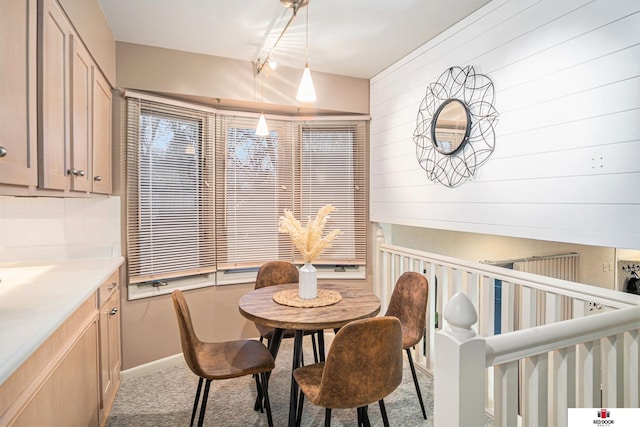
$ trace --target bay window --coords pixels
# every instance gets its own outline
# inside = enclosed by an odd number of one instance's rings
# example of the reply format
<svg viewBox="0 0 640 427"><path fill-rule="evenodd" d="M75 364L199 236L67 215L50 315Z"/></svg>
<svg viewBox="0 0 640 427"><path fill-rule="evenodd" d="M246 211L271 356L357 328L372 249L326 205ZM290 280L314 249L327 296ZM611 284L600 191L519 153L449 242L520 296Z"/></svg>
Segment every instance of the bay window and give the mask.
<svg viewBox="0 0 640 427"><path fill-rule="evenodd" d="M183 283L196 283L195 287L216 284L247 282L263 262L277 259L303 263L287 235L278 232L277 223L284 209L289 209L304 223L323 205L332 204L338 209L331 214L327 230L339 229L343 232L314 264L338 269L366 265L367 169L368 122L360 120L323 120L269 119L269 136L259 138L255 133L256 117L191 107L182 103L172 104L130 97L127 101L126 209L127 233L127 253L130 283L155 284L176 281L178 287Z"/></svg>

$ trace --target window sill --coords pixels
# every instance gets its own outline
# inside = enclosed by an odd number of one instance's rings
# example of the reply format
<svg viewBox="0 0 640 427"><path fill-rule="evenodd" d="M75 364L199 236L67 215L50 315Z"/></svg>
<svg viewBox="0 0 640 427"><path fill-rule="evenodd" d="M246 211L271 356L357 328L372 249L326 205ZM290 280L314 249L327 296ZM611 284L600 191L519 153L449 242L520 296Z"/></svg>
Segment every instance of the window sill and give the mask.
<svg viewBox="0 0 640 427"><path fill-rule="evenodd" d="M183 291L213 286L221 286L250 283L255 282L257 271L244 271L238 272L220 271L206 276L188 278L169 281L165 286L154 286L150 283L130 284L128 287L128 300L135 300L169 294L175 289L179 289ZM328 269L318 268L318 280L357 280L366 279L366 266L357 266L359 267L346 269L343 271L336 271L332 269Z"/></svg>

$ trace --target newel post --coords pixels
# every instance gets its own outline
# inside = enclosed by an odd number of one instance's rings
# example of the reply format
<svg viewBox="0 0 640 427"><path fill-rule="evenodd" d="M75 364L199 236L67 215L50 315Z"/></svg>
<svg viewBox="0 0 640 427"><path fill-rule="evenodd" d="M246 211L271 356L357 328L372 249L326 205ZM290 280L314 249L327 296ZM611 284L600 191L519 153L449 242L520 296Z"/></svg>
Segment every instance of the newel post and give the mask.
<svg viewBox="0 0 640 427"><path fill-rule="evenodd" d="M445 308L444 315L447 325L435 334L434 410L435 414L434 426L468 427L485 425L485 392L486 344L484 338L478 335L471 327L478 319L474 306L465 294L458 292L450 300Z"/></svg>

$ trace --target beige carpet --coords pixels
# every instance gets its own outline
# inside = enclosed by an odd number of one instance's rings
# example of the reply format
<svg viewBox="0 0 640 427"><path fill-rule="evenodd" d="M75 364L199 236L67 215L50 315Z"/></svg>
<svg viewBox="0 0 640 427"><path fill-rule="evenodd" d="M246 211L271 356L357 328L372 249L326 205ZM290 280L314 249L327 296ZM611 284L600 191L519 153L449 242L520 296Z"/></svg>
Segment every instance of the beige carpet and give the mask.
<svg viewBox="0 0 640 427"><path fill-rule="evenodd" d="M189 424L198 379L185 367L163 369L140 377L126 379L122 383L107 422L107 427L184 426ZM252 410L256 392L255 381L250 376L236 379L212 382L205 418L205 426L268 426L266 414ZM423 419L406 358L403 383L384 401L391 426L432 426L433 406L433 378L418 368L418 376L429 420ZM282 342L274 370L271 377L269 390L275 427L287 425L291 374L292 340L288 339ZM302 420L302 426L324 426L324 409L305 402ZM332 426L357 426L356 410L345 410L337 409L332 411ZM373 426L382 425L379 407L375 404L369 407L369 418ZM313 361L309 338L304 339L305 362Z"/></svg>

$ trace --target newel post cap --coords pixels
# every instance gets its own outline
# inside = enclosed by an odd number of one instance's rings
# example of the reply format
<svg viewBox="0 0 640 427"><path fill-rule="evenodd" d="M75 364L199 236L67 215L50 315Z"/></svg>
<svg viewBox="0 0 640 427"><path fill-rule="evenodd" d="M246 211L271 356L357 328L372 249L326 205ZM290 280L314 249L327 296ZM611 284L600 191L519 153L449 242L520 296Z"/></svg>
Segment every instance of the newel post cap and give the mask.
<svg viewBox="0 0 640 427"><path fill-rule="evenodd" d="M444 328L450 334L459 339L468 339L473 337L477 334L470 327L477 322L478 318L475 308L469 298L463 292L457 292L450 300L446 306L444 312L444 317L449 324Z"/></svg>

